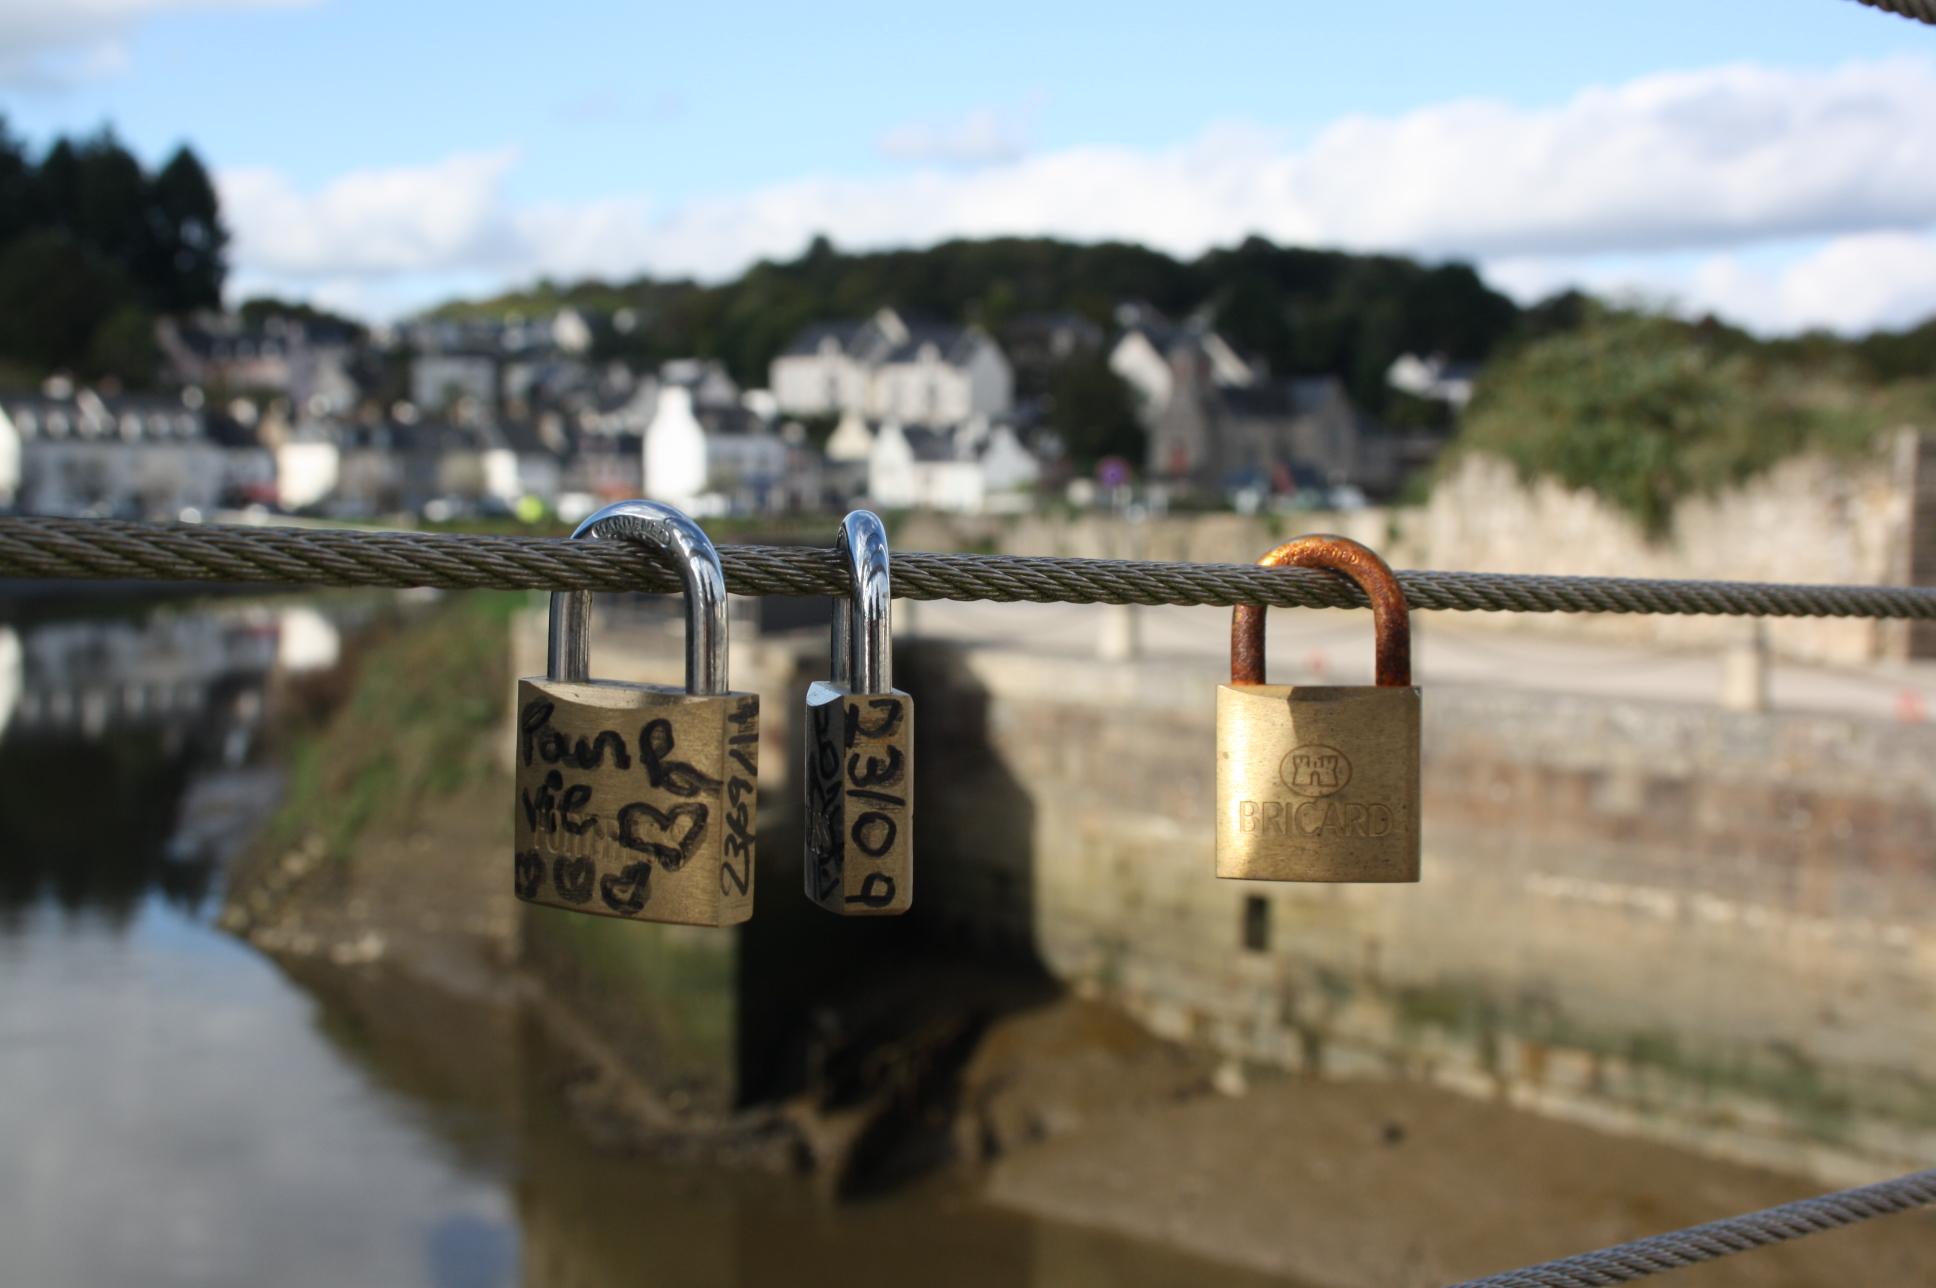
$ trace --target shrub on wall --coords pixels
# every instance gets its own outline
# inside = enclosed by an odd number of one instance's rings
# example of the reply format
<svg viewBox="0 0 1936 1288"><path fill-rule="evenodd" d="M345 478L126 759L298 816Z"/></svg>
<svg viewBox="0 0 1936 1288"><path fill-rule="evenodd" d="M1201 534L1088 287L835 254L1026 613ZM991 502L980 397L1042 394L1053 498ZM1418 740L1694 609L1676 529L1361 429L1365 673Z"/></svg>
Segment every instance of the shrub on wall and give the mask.
<svg viewBox="0 0 1936 1288"><path fill-rule="evenodd" d="M1484 371L1460 437L1461 451L1483 451L1512 462L1526 478L1547 477L1594 492L1631 515L1649 534L1664 534L1679 500L1746 481L1789 456L1808 450L1858 451L1871 444L1878 432L1909 420L1936 421L1931 381L1877 383L1840 343L1831 341L1809 361L1725 326L1594 306L1576 328L1532 341L1495 361Z"/></svg>

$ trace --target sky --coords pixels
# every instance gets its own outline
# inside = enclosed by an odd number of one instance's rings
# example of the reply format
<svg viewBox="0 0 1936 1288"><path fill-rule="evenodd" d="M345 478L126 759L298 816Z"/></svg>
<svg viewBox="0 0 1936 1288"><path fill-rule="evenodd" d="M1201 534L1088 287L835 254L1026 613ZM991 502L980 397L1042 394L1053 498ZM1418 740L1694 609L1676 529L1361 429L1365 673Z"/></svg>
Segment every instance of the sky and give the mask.
<svg viewBox="0 0 1936 1288"><path fill-rule="evenodd" d="M277 292L384 320L439 301L550 277L733 274L757 258L793 256L818 232L845 248L922 245L947 236L1033 234L1137 240L1183 256L1258 233L1281 242L1471 260L1498 287L1526 301L1569 285L1727 317L1766 333L1910 325L1936 309L1936 29L1844 0L1527 0L1109 4L651 4L574 0L512 6L472 0L3 0L0 4L0 114L33 144L107 125L151 163L187 141L213 170L233 237L231 295Z"/></svg>

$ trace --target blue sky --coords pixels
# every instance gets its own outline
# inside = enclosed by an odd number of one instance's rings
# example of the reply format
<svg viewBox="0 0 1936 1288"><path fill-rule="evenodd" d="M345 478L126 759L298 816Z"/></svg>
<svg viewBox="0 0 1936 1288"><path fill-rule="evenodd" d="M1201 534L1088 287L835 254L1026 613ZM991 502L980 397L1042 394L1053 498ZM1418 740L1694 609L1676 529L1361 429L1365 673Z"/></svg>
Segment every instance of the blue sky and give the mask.
<svg viewBox="0 0 1936 1288"><path fill-rule="evenodd" d="M237 289L280 289L383 315L541 273L730 272L757 254L787 254L820 226L848 245L920 242L948 233L1027 232L1130 236L1185 254L1254 229L1284 239L1467 257L1522 296L1574 281L1715 307L1765 329L1900 322L1936 309L1936 141L1911 140L1936 106L1936 31L1844 0L1770 0L1325 4L890 6L371 3L362 0L7 0L0 26L0 103L15 130L35 140L108 122L147 157L188 139L217 173L234 228Z"/></svg>

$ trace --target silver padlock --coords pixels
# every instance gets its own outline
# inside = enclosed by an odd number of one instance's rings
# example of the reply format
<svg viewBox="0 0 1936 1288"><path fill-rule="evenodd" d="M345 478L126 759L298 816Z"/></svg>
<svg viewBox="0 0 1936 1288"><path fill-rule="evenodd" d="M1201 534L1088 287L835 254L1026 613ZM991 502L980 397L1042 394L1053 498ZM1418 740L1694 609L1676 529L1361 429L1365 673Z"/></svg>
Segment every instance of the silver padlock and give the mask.
<svg viewBox="0 0 1936 1288"><path fill-rule="evenodd" d="M684 688L589 679L590 592L562 592L551 595L547 675L518 681L514 888L519 899L562 909L640 920L719 926L745 921L752 911L757 800L758 697L729 691L725 581L718 555L703 531L682 512L660 503L635 499L604 507L579 526L573 538L626 541L671 557L684 586L688 616Z"/></svg>
<svg viewBox="0 0 1936 1288"><path fill-rule="evenodd" d="M832 679L812 683L807 694L805 728L805 893L824 909L843 915L888 915L904 913L912 904L914 705L909 695L892 687L891 663L889 553L885 527L874 513L856 510L845 517L835 542L849 569L851 603L835 604L832 631Z"/></svg>

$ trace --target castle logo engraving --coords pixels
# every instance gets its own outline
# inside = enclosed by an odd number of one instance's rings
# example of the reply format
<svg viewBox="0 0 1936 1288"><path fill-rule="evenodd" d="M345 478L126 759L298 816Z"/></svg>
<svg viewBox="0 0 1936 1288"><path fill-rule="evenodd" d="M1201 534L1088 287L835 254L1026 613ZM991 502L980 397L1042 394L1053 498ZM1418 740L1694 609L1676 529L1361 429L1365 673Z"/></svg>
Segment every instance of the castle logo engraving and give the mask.
<svg viewBox="0 0 1936 1288"><path fill-rule="evenodd" d="M1295 748L1286 755L1280 765L1280 778L1287 788L1302 796L1317 798L1328 796L1344 788L1352 779L1351 761L1339 749L1323 744L1306 744Z"/></svg>

